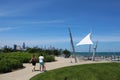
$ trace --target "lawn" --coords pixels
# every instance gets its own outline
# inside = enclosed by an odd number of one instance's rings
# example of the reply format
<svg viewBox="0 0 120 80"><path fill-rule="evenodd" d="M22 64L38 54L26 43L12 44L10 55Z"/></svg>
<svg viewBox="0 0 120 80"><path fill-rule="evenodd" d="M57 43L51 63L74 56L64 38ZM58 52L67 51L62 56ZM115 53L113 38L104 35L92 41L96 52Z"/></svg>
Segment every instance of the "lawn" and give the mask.
<svg viewBox="0 0 120 80"><path fill-rule="evenodd" d="M98 63L94 64L89 64L81 65L66 67L53 70L50 70L50 71L39 74L31 78L30 80L120 80L120 63Z"/></svg>

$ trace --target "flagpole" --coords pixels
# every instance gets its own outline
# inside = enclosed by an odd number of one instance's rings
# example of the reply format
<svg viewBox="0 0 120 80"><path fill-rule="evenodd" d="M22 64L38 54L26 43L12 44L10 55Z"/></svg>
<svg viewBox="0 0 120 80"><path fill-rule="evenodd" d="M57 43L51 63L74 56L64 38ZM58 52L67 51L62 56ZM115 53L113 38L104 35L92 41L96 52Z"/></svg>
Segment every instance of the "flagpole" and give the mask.
<svg viewBox="0 0 120 80"><path fill-rule="evenodd" d="M73 42L72 35L70 28L69 29L68 27L70 36L70 40L72 47L74 56L75 62L76 64L77 62L76 55L74 46Z"/></svg>

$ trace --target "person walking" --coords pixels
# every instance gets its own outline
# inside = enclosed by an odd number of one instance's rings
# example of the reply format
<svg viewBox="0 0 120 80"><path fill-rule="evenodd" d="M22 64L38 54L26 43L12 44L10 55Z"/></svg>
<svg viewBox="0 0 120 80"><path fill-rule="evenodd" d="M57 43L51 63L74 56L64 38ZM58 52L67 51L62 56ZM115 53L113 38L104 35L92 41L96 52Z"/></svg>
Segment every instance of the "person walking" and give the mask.
<svg viewBox="0 0 120 80"><path fill-rule="evenodd" d="M44 58L43 54L40 54L39 59L40 67L40 71L44 71L46 67L44 65Z"/></svg>
<svg viewBox="0 0 120 80"><path fill-rule="evenodd" d="M32 72L35 71L35 68L37 60L36 55L33 54L32 59L31 57L31 62L33 66Z"/></svg>

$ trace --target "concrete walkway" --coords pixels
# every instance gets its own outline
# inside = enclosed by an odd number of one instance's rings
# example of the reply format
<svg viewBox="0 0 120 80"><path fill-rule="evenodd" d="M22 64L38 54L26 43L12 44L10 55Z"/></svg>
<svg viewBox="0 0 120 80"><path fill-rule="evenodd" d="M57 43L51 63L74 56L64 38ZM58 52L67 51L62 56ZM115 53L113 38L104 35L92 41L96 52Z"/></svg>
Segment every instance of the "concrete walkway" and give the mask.
<svg viewBox="0 0 120 80"><path fill-rule="evenodd" d="M37 63L36 67L36 71L32 72L32 66L33 68L32 64L26 63L28 64L24 64L25 68L23 69L17 70L9 73L1 74L0 75L0 80L28 80L32 77L42 72L39 71L39 64ZM107 61L80 61L77 63L73 63L75 62L71 63L70 62L75 60L73 59L60 57L56 57L56 60L58 61L54 62L50 62L45 64L48 71L49 70L50 70L63 67L67 66L76 65L82 64L97 63L102 63Z"/></svg>

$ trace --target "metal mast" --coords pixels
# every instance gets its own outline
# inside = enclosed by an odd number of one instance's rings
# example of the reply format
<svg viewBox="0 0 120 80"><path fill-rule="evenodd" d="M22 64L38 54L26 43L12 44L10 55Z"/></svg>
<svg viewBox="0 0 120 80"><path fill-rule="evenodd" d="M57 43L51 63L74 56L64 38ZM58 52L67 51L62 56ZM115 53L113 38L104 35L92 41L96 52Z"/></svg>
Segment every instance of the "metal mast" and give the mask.
<svg viewBox="0 0 120 80"><path fill-rule="evenodd" d="M93 61L95 61L96 50L97 48L98 41L97 41L95 46L94 47L93 55L92 60Z"/></svg>
<svg viewBox="0 0 120 80"><path fill-rule="evenodd" d="M72 47L74 56L75 62L76 64L77 62L76 55L74 46L73 42L72 35L70 28L69 29L68 27L70 36L70 40Z"/></svg>

